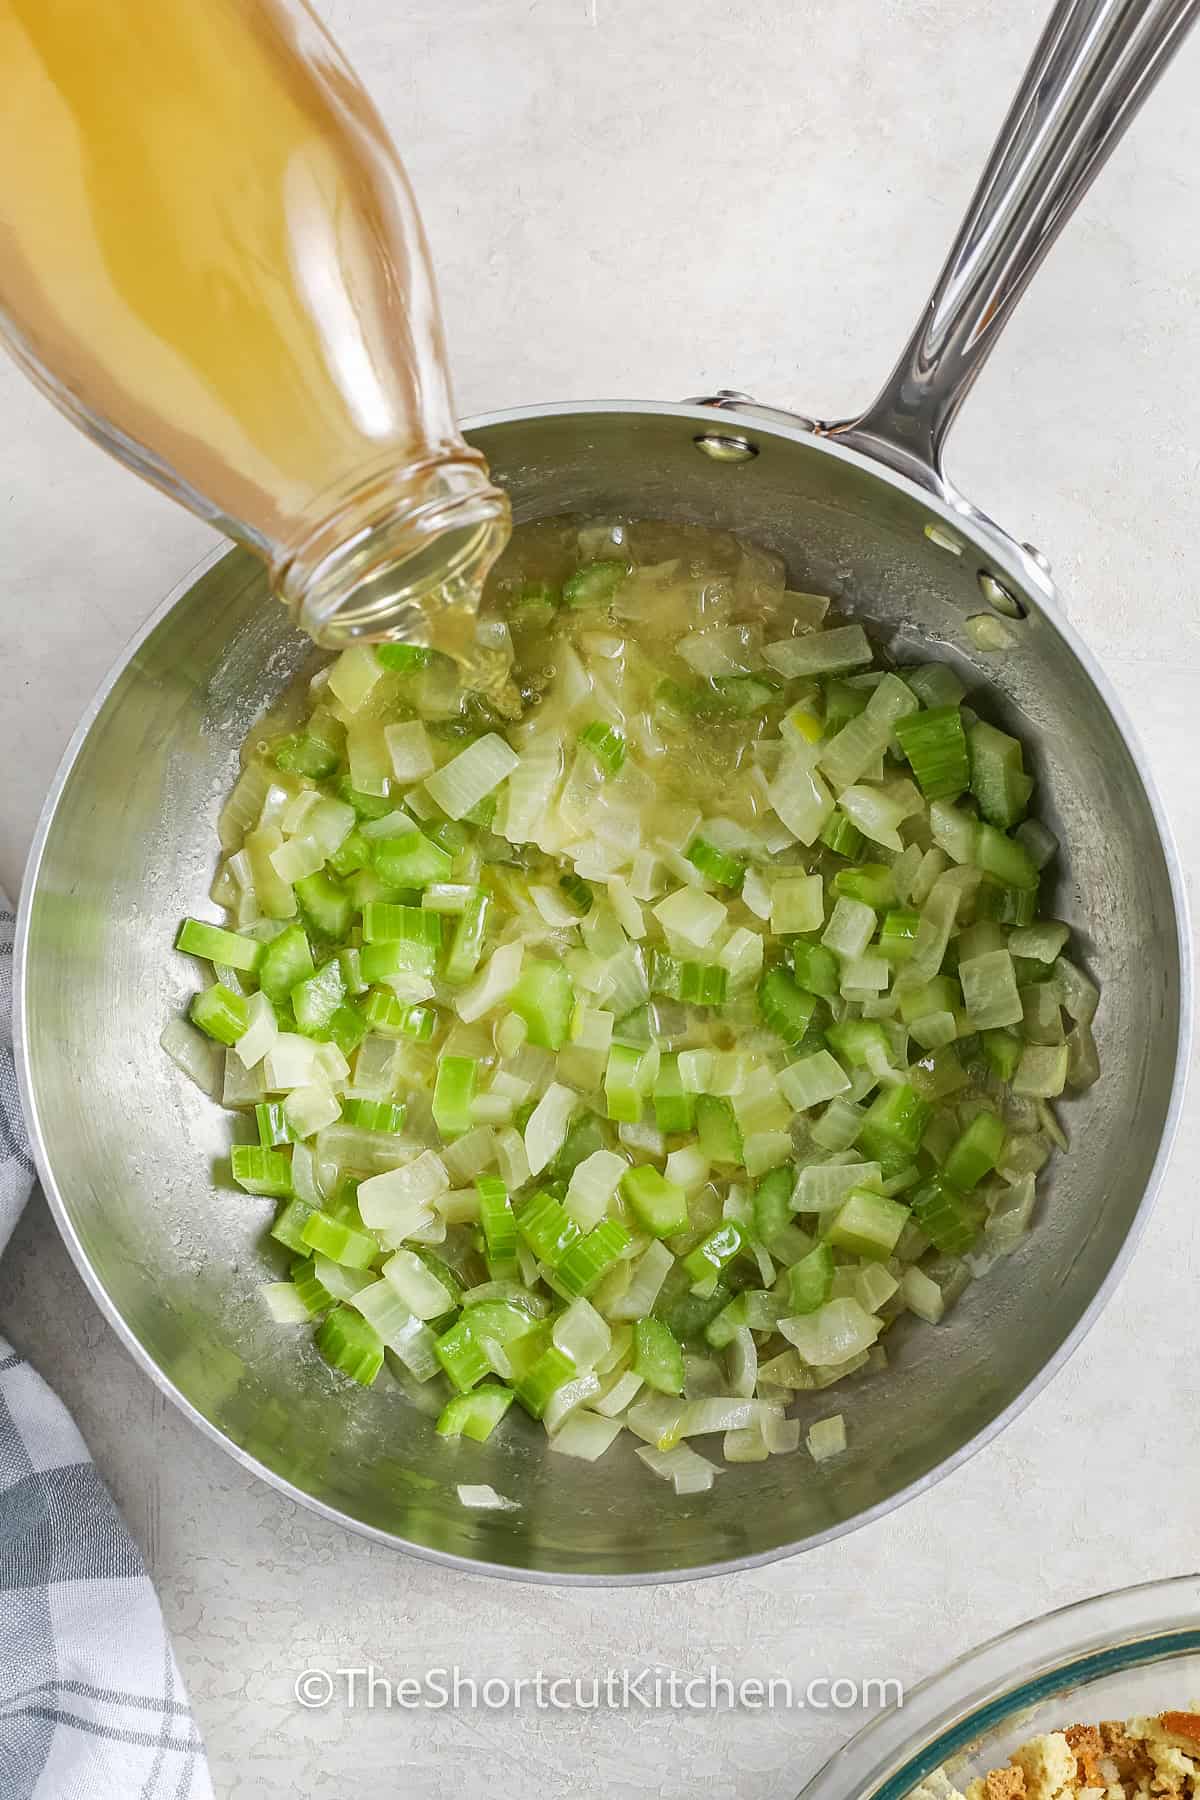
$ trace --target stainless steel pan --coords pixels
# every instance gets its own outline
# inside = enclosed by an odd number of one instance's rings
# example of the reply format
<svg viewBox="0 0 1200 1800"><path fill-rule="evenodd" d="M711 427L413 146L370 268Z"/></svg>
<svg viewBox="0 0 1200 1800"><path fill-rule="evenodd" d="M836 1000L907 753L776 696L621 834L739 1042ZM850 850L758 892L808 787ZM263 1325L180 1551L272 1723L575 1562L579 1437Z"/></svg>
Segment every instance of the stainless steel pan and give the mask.
<svg viewBox="0 0 1200 1800"><path fill-rule="evenodd" d="M364 1532L432 1557L541 1579L629 1581L675 1578L754 1564L822 1541L897 1505L982 1445L1060 1366L1100 1310L1142 1225L1178 1114L1189 1001L1182 884L1165 823L1140 755L1101 674L1062 616L1045 563L961 498L942 471L942 443L960 403L1033 269L1200 7L1200 0L1068 0L1055 11L931 301L880 400L857 421L821 426L726 395L705 403L552 406L480 418L469 428L524 520L571 510L702 521L732 528L784 555L794 584L826 590L887 626L899 644L948 657L994 690L997 710L1033 745L1041 800L1065 845L1054 908L1080 931L1105 993L1098 1024L1104 1081L1066 1109L1074 1147L1051 1174L1036 1231L1021 1253L971 1290L940 1329L896 1329L892 1372L849 1395L850 1451L821 1470L798 1458L728 1469L711 1495L680 1501L618 1453L591 1467L546 1455L539 1430L507 1429L490 1445L449 1450L390 1382L349 1400L293 1335L265 1323L255 1290L264 1277L259 1206L209 1184L207 1160L224 1154L228 1121L178 1077L156 1046L164 1019L185 1000L189 975L168 949L177 920L205 893L213 865L215 815L247 727L307 657L249 554L222 554L168 598L102 692L68 752L41 822L25 888L18 945L18 1030L23 1083L40 1171L60 1228L99 1305L145 1369L201 1427L282 1491ZM981 655L964 626L979 613L1005 623L1013 641L1006 655ZM487 1514L462 1508L455 1492L460 1481L489 1482L516 1507Z"/></svg>

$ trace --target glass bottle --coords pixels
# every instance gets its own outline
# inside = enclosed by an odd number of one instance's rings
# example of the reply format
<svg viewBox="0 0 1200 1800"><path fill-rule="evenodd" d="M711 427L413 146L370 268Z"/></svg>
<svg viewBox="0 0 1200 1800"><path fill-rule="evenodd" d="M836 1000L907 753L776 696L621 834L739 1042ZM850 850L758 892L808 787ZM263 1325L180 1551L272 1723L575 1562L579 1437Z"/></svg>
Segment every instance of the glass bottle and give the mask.
<svg viewBox="0 0 1200 1800"><path fill-rule="evenodd" d="M509 532L508 502L456 428L434 281L420 220L399 158L369 98L327 32L302 0L0 0L0 332L25 370L74 422L127 465L267 560L274 590L316 640L334 646L359 636L428 636L433 613L468 610Z"/></svg>

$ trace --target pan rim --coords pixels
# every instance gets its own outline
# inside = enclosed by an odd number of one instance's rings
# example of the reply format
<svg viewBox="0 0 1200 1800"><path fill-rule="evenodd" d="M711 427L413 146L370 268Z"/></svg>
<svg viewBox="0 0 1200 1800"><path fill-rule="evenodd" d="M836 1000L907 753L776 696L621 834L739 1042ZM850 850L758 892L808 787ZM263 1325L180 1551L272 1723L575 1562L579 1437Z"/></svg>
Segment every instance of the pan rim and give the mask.
<svg viewBox="0 0 1200 1800"><path fill-rule="evenodd" d="M1036 591L1039 608L1082 665L1133 756L1164 856L1173 902L1179 975L1179 1014L1170 1097L1152 1167L1129 1229L1097 1289L1071 1330L1033 1378L996 1416L946 1458L868 1509L803 1539L762 1551L685 1568L609 1573L532 1569L432 1548L359 1520L305 1492L234 1443L179 1390L137 1338L95 1273L58 1188L30 1068L28 1014L30 920L41 869L61 799L95 722L138 651L207 571L238 549L219 543L176 583L118 655L73 732L46 794L22 877L14 950L14 1052L20 1093L37 1173L57 1229L84 1284L121 1343L157 1387L196 1426L240 1465L292 1500L355 1534L434 1564L470 1574L547 1586L604 1587L664 1585L737 1574L814 1550L888 1515L942 1481L990 1443L1025 1410L1075 1354L1118 1287L1146 1229L1179 1130L1188 1078L1194 1002L1189 904L1175 835L1157 786L1122 704L1093 655L1062 611L1054 584L1030 554L966 502L957 506L860 452L775 416L769 420L734 409L628 399L537 404L474 415L461 424L466 435L498 425L559 416L648 414L740 428L763 437L777 437L844 461L913 499L987 553L1020 587Z"/></svg>

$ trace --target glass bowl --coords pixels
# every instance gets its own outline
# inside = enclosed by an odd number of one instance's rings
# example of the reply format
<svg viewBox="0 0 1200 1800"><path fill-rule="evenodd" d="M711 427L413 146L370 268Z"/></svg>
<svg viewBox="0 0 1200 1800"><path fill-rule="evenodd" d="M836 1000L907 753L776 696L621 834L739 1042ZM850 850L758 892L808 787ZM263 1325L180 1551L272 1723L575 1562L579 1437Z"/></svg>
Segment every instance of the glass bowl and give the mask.
<svg viewBox="0 0 1200 1800"><path fill-rule="evenodd" d="M889 1709L854 1736L803 1789L797 1800L906 1800L918 1782L943 1765L957 1787L1005 1763L1009 1754L1031 1737L1068 1726L1190 1708L1200 1697L1200 1575L1193 1574L1119 1590L1054 1611L997 1637L907 1693L903 1705Z"/></svg>

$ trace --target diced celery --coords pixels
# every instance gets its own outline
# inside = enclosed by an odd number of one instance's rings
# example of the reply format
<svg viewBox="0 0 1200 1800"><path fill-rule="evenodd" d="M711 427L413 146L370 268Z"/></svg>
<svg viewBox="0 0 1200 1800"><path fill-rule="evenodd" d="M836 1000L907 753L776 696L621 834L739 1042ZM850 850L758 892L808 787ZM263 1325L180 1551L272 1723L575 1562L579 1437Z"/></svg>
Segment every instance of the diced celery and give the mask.
<svg viewBox="0 0 1200 1800"><path fill-rule="evenodd" d="M530 1044L552 1050L560 1050L567 1040L574 1003L574 994L570 977L561 964L535 959L525 960L519 977L508 998L509 1007L526 1023Z"/></svg>
<svg viewBox="0 0 1200 1800"><path fill-rule="evenodd" d="M742 1137L733 1108L728 1099L710 1095L699 1095L696 1106L696 1121L700 1147L704 1155L713 1163L738 1165L742 1163L744 1153Z"/></svg>
<svg viewBox="0 0 1200 1800"><path fill-rule="evenodd" d="M851 1191L830 1221L826 1229L827 1243L863 1257L884 1260L891 1255L909 1218L909 1209L897 1200L857 1187Z"/></svg>
<svg viewBox="0 0 1200 1800"><path fill-rule="evenodd" d="M648 1386L661 1394L681 1395L684 1387L684 1364L682 1348L665 1322L653 1317L636 1320L634 1328L632 1369Z"/></svg>
<svg viewBox="0 0 1200 1800"><path fill-rule="evenodd" d="M833 1253L826 1242L818 1245L787 1270L789 1311L796 1316L814 1313L826 1303L830 1296L834 1274Z"/></svg>
<svg viewBox="0 0 1200 1800"><path fill-rule="evenodd" d="M621 1193L640 1224L652 1237L667 1238L686 1230L690 1221L685 1191L648 1164L627 1170L620 1182Z"/></svg>
<svg viewBox="0 0 1200 1800"><path fill-rule="evenodd" d="M213 1039L228 1046L234 1045L247 1031L250 1021L247 1000L241 995L235 994L222 983L217 983L194 997L188 1012L192 1022Z"/></svg>
<svg viewBox="0 0 1200 1800"><path fill-rule="evenodd" d="M383 1363L384 1346L378 1335L366 1319L347 1305L340 1304L331 1311L316 1333L316 1344L321 1355L332 1367L349 1376L363 1386L371 1386Z"/></svg>
<svg viewBox="0 0 1200 1800"><path fill-rule="evenodd" d="M790 948L793 968L799 987L816 996L831 998L838 994L840 980L837 958L832 951L819 944L794 941Z"/></svg>
<svg viewBox="0 0 1200 1800"><path fill-rule="evenodd" d="M471 1392L455 1394L437 1419L436 1430L439 1435L449 1437L465 1436L477 1442L485 1442L513 1403L514 1395L509 1388L488 1384Z"/></svg>
<svg viewBox="0 0 1200 1800"><path fill-rule="evenodd" d="M797 1047L803 1042L811 1025L817 1002L813 994L806 991L783 967L775 966L764 975L758 991L759 1007L765 1023L790 1046Z"/></svg>

